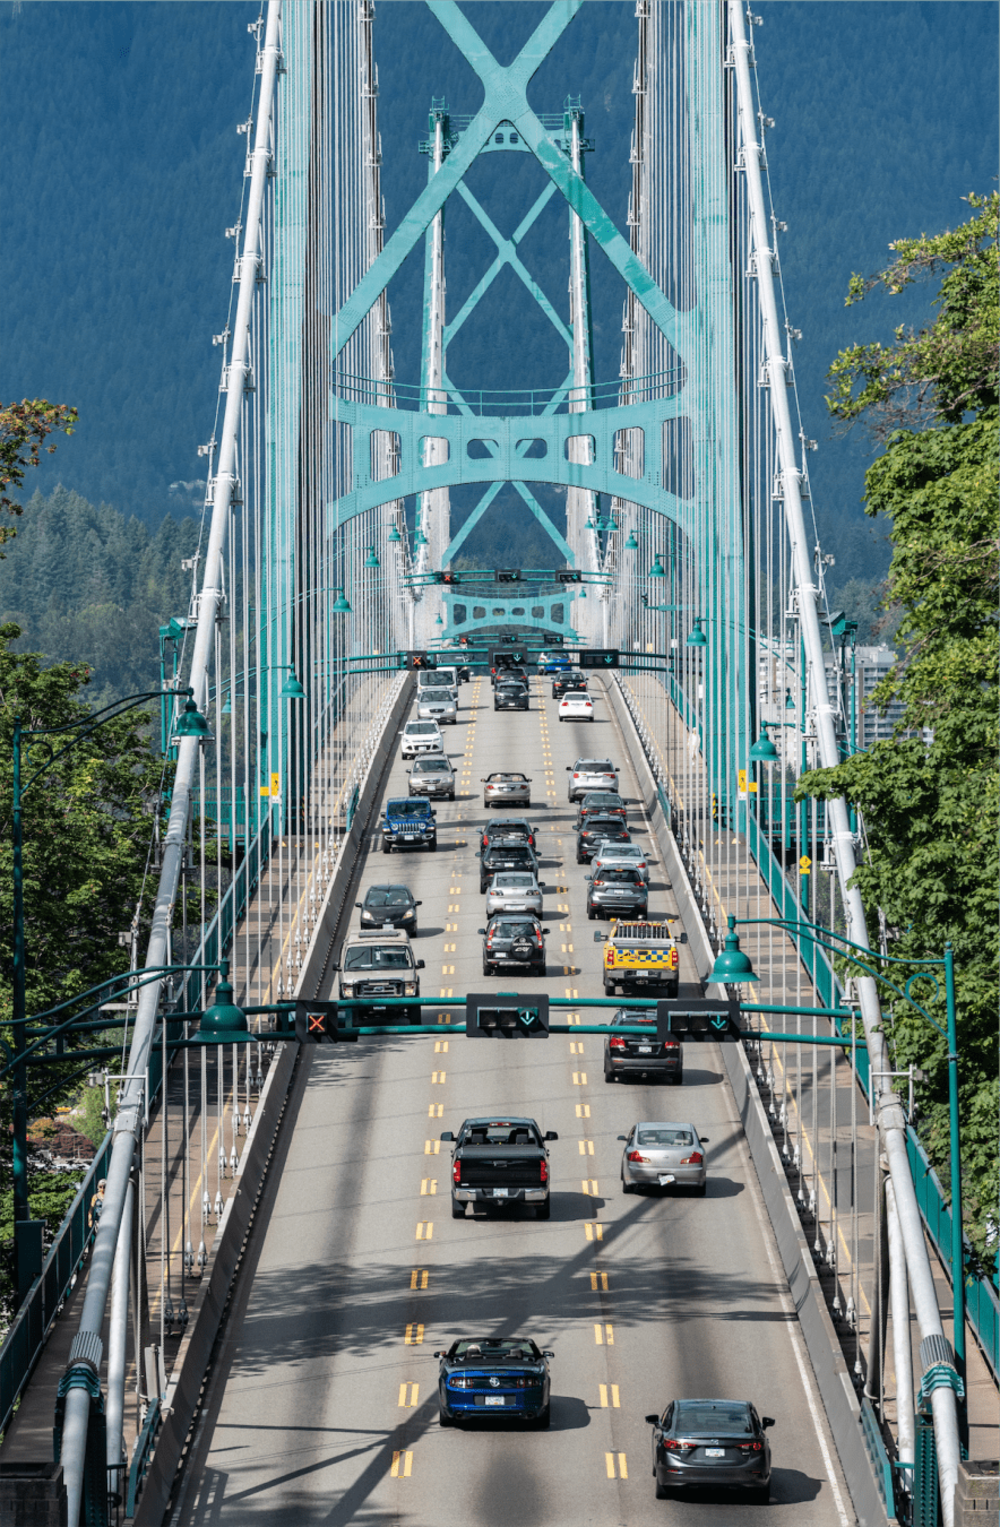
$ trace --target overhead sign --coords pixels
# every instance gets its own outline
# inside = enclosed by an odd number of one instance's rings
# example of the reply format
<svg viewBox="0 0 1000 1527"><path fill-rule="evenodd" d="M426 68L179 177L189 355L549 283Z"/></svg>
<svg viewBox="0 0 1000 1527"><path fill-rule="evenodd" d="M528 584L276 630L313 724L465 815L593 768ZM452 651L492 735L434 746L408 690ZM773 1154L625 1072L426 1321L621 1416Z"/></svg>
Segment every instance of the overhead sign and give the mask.
<svg viewBox="0 0 1000 1527"><path fill-rule="evenodd" d="M408 670L422 670L435 669L437 665L437 657L435 653L423 650L419 651L408 651L406 655Z"/></svg>
<svg viewBox="0 0 1000 1527"><path fill-rule="evenodd" d="M699 1042L737 1042L742 1038L743 1030L740 1021L740 1003L735 999L712 1001L705 999L665 999L657 1002L657 1039L661 1043L669 1038Z"/></svg>
<svg viewBox="0 0 1000 1527"><path fill-rule="evenodd" d="M619 665L619 651L615 649L582 648L579 655L579 666L583 669L605 668L612 669L617 669Z"/></svg>
<svg viewBox="0 0 1000 1527"><path fill-rule="evenodd" d="M483 1037L509 1039L549 1038L549 998L543 994L489 993L485 994L468 994L466 1001L466 1037Z"/></svg>

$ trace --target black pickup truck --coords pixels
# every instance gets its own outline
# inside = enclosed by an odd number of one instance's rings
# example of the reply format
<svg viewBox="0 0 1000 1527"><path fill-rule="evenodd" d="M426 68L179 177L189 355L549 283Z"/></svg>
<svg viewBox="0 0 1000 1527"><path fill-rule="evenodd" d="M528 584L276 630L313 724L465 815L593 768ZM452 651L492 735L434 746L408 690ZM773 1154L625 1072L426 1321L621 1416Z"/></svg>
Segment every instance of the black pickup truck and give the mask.
<svg viewBox="0 0 1000 1527"><path fill-rule="evenodd" d="M441 1134L440 1140L453 1143L452 1170L452 1218L464 1218L467 1204L506 1207L513 1205L532 1205L537 1219L547 1220L550 1216L550 1177L546 1142L558 1140L556 1131L542 1133L535 1120L522 1117L482 1117L466 1119L456 1135L450 1130Z"/></svg>

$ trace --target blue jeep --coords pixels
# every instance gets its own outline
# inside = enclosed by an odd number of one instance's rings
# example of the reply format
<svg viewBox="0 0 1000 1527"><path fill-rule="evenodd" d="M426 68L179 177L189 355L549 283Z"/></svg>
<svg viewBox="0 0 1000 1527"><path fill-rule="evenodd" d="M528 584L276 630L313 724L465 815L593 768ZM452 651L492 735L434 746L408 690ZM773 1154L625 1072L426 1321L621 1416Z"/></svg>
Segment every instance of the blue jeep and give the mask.
<svg viewBox="0 0 1000 1527"><path fill-rule="evenodd" d="M394 798L387 802L382 828L382 851L387 854L394 848L412 848L423 847L435 853L437 845L435 815L427 799L413 798Z"/></svg>

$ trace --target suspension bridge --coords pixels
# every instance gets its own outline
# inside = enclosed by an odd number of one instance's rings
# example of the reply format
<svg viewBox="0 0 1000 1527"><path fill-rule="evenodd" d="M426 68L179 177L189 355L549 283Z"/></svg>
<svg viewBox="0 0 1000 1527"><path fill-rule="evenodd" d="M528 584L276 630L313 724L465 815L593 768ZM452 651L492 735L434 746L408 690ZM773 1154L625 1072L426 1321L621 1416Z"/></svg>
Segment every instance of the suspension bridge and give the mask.
<svg viewBox="0 0 1000 1527"><path fill-rule="evenodd" d="M781 278L781 223L771 206L752 14L740 4L642 0L617 12L634 45L632 148L614 206L589 188L587 103L572 95L572 48L582 0L556 0L505 65L477 31L477 8L429 0L441 47L467 64L472 100L424 99L426 181L391 228L383 204L378 19L370 0L269 0L257 25L229 308L216 338L223 360L190 608L163 628L162 744L177 766L157 834L158 891L148 946L116 993L129 1059L109 1087L110 1132L54 1245L45 1249L26 1194L17 1199L20 1310L4 1344L0 1486L28 1522L276 1522L602 1523L656 1520L647 1414L687 1395L748 1400L775 1418L767 1512L797 1524L962 1523L982 1480L965 1460L995 1456L996 1295L964 1268L961 1229L910 1125L912 1079L894 1071L884 1037L876 971L913 1002L925 988L887 966L851 880L866 840L847 801L797 801L799 777L854 747L850 623L827 603ZM677 941L683 1089L612 1085L606 1027L617 1008L641 1016L644 1001L605 998L567 779L582 758L613 761L634 839L648 851L650 916L669 920ZM483 779L497 770L523 773L544 898L546 1042L468 1044L466 996L506 990L481 964ZM436 1351L468 1335L529 1335L554 1352L549 1430L440 1431ZM469 1116L531 1116L550 1131L551 1218L449 1215L452 1163L440 1139ZM455 727L442 729L454 788L436 807L435 852L382 856L386 802L409 793L399 732L415 715L415 670L465 668ZM411 940L419 1027L344 997L343 949L369 890L404 882L418 910ZM448 350L501 278L564 352L547 386L515 390L449 370ZM620 1146L636 1120L692 1121L709 1151L707 1197L623 1195ZM549 568L469 568L476 526L525 505L554 549ZM599 286L622 295L619 374L597 374L591 307ZM490 251L458 302L448 302L449 216ZM559 657L590 679L591 716L563 714L551 683ZM540 235L563 249L568 305L554 303L530 263ZM695 1017L706 996L738 1014L739 1043L700 1041ZM490 668L527 667L528 712L495 710ZM420 309L390 314L388 291L407 259L424 258ZM565 58L565 92L536 111L532 81ZM535 175L523 206L503 178L528 158ZM397 377L393 354L409 329L420 372ZM950 953L919 973L950 993ZM51 1042L25 1018L19 1055ZM95 1179L107 1180L99 1222L87 1223Z"/></svg>

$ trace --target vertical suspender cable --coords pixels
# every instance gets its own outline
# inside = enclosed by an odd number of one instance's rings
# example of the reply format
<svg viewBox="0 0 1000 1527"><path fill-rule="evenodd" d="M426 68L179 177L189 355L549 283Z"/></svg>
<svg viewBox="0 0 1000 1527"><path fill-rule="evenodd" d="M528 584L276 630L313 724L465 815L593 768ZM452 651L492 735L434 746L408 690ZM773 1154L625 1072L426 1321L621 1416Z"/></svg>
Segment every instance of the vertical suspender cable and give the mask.
<svg viewBox="0 0 1000 1527"><path fill-rule="evenodd" d="M220 574L233 497L235 450L247 362L248 330L258 270L258 240L270 159L270 124L279 61L281 0L269 0L248 205L224 419L190 679L196 704L205 707L207 671L221 599ZM95 1240L79 1329L71 1348L68 1372L81 1367L99 1377L102 1351L101 1332L135 1149L143 1124L144 1103L141 1079L147 1068L153 1043L161 983L153 980L141 990L125 1083L121 1089L108 1170L105 1201ZM196 739L181 738L161 870L146 957L146 968L162 966L166 961L169 928L178 887L193 785L200 746ZM67 1527L79 1527L90 1401L87 1387L72 1387L67 1394L61 1457L67 1493Z"/></svg>
<svg viewBox="0 0 1000 1527"><path fill-rule="evenodd" d="M765 360L773 412L778 467L798 602L799 620L814 700L819 754L822 767L835 767L839 761L833 706L829 700L813 572L804 523L801 490L803 474L798 465L788 397L788 365L783 353L773 275L773 251L769 244L750 68L751 48L745 33L742 0L728 0L742 149L749 204L752 247L764 332ZM888 1158L922 1339L945 1339L906 1150L904 1114L892 1087L880 1023L881 1011L875 980L866 976L858 981L880 1137ZM840 796L826 803L836 849L837 868L851 939L862 948L870 947L860 891L849 884L857 866L846 801ZM944 1527L953 1527L955 1490L960 1457L955 1392L940 1385L932 1393Z"/></svg>

